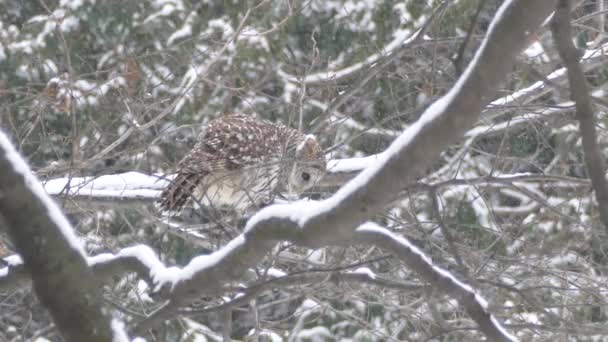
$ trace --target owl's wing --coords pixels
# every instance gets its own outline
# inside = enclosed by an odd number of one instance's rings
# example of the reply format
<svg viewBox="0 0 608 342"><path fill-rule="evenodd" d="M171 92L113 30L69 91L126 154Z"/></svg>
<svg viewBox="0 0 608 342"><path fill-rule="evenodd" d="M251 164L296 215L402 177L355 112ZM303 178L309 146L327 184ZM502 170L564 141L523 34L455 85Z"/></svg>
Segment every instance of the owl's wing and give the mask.
<svg viewBox="0 0 608 342"><path fill-rule="evenodd" d="M199 135L197 144L179 163L178 174L175 179L161 194L161 208L170 211L179 211L185 205L195 189L202 181L208 175L226 171L234 171L266 163L278 155L283 147L280 138L280 129L285 129L278 126L256 120L248 116L242 115L234 115L212 121L203 132Z"/></svg>
<svg viewBox="0 0 608 342"><path fill-rule="evenodd" d="M197 145L192 151L193 155L183 159L184 167L205 168L211 172L218 170L231 171L266 162L279 154L282 147L280 140L280 131L282 127L258 120L246 115L232 115L212 122L199 137ZM207 166L199 165L195 161L193 166L191 160L204 160Z"/></svg>

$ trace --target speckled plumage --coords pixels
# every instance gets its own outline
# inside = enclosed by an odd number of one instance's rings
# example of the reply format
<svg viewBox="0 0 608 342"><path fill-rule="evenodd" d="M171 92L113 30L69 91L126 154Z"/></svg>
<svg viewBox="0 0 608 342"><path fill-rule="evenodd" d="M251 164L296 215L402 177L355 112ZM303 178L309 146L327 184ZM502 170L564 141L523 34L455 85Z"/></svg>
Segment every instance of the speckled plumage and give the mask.
<svg viewBox="0 0 608 342"><path fill-rule="evenodd" d="M211 121L199 136L196 145L179 163L176 179L161 193L160 208L166 211L179 211L192 198L195 203L210 206L228 206L241 210L272 196L279 185L293 192L300 192L313 185L321 176L325 169L325 161L323 153L317 141L311 136L306 136L295 130L279 124L242 114L232 114ZM304 174L308 174L309 181L304 182Z"/></svg>

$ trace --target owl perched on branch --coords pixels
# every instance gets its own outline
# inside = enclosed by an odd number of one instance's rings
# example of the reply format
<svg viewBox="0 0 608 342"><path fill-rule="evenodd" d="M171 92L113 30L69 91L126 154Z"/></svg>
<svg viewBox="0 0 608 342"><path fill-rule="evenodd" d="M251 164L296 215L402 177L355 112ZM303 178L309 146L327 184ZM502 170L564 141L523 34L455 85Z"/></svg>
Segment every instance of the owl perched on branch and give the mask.
<svg viewBox="0 0 608 342"><path fill-rule="evenodd" d="M242 114L233 114L213 120L199 136L196 145L179 163L176 178L161 192L160 207L163 211L180 211L189 200L193 200L195 204L216 207L231 207L237 210L243 210L271 198L278 189L287 190L292 193L300 193L311 187L324 175L326 162L321 148L314 136L306 135L288 127Z"/></svg>

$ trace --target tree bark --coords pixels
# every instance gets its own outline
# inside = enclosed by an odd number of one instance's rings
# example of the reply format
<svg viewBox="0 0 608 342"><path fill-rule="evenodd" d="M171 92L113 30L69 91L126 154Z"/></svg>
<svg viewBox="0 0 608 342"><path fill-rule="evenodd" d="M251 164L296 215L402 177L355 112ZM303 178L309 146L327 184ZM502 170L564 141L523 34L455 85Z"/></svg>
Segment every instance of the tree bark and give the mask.
<svg viewBox="0 0 608 342"><path fill-rule="evenodd" d="M596 123L593 106L593 102L589 94L589 88L582 68L579 61L581 57L580 51L574 45L572 41L572 32L570 20L571 3L567 0L560 0L551 24L553 38L558 52L567 69L571 98L575 102L576 114L579 123L584 155L585 165L595 193L596 201L598 202L600 219L608 233L608 183L605 176L605 163L599 146L597 142Z"/></svg>
<svg viewBox="0 0 608 342"><path fill-rule="evenodd" d="M76 247L64 230L71 228L57 207L46 194L27 166L8 141L5 135L0 130L0 228L6 230L23 260L32 279L37 297L48 310L65 341L74 342L90 341L94 342L112 341L113 337L109 314L102 310L100 291L94 280L93 274L86 262L82 250Z"/></svg>

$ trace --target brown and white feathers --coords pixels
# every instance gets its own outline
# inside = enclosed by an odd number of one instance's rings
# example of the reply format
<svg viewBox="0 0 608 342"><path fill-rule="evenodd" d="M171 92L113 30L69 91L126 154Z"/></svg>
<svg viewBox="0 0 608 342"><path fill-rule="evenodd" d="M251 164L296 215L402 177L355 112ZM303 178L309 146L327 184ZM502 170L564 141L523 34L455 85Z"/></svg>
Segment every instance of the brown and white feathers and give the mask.
<svg viewBox="0 0 608 342"><path fill-rule="evenodd" d="M242 210L271 197L279 187L294 193L299 193L313 186L322 176L325 170L326 164L322 150L314 137L304 135L297 131L288 127L242 114L233 114L213 120L199 136L196 145L179 163L176 177L161 193L160 208L165 211L179 211L191 200L200 205L223 207L227 206Z"/></svg>

